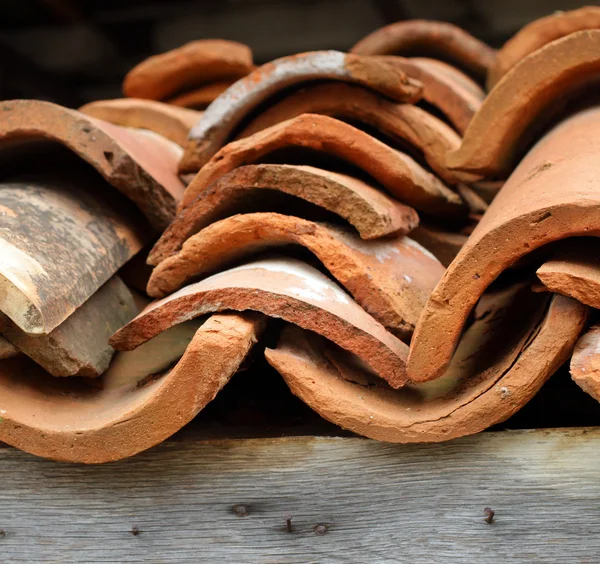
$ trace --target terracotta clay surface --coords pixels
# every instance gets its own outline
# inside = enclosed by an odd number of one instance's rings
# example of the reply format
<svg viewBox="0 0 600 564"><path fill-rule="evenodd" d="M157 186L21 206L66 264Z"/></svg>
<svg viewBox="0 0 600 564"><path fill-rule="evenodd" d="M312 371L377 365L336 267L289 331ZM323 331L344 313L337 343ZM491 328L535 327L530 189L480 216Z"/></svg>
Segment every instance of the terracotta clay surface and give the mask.
<svg viewBox="0 0 600 564"><path fill-rule="evenodd" d="M121 99L95 101L78 108L81 113L118 125L149 130L159 134L183 147L186 143L188 132L201 116L201 112L187 109L174 107L157 101L134 98L125 98Z"/></svg>
<svg viewBox="0 0 600 564"><path fill-rule="evenodd" d="M600 29L600 6L586 6L580 9L564 12L560 11L534 21L523 27L497 51L495 64L488 70L487 85L490 91L498 81L513 67L528 55L549 43L575 32L588 29Z"/></svg>
<svg viewBox="0 0 600 564"><path fill-rule="evenodd" d="M586 331L578 341L574 349L570 364L570 371L573 381L583 390L599 402L600 400L600 326L593 326Z"/></svg>
<svg viewBox="0 0 600 564"><path fill-rule="evenodd" d="M148 229L141 218L129 213L138 211L123 205L130 203L120 197L116 200L108 196L119 196L100 179L84 177L80 180L68 180L47 174L16 177L13 181L0 183L0 311L4 313L24 332L32 334L48 334L94 294L120 267L140 250L148 239Z"/></svg>
<svg viewBox="0 0 600 564"><path fill-rule="evenodd" d="M85 386L77 379L51 377L24 355L0 362L0 440L36 455L69 462L102 463L131 456L164 440L189 422L211 400L237 370L258 338L264 323L262 317L255 313L214 315L205 320L196 320L178 325L160 334L134 351L116 354L109 369L101 379L102 387Z"/></svg>
<svg viewBox="0 0 600 564"><path fill-rule="evenodd" d="M484 79L489 69L493 66L496 54L495 50L455 25L446 22L419 20L409 20L394 23L376 30L361 40L350 51L363 55L377 55L426 56L446 60L458 67L465 70L480 79Z"/></svg>
<svg viewBox="0 0 600 564"><path fill-rule="evenodd" d="M177 251L190 236L213 222L238 212L265 211L274 206L278 209L278 200L273 192L284 194L309 202L338 215L353 225L363 239L372 239L411 231L418 224L418 217L415 211L359 179L345 175L309 166L261 164L238 167L224 175L199 194L189 205L181 210L153 248L148 258L148 263L155 265ZM298 205L281 203L283 208L298 211Z"/></svg>
<svg viewBox="0 0 600 564"><path fill-rule="evenodd" d="M600 76L600 30L578 32L553 42L532 53L511 69L489 94L467 129L461 146L456 152L448 154L448 167L487 176L491 178L508 174L518 159L543 125L562 108L568 99Z"/></svg>
<svg viewBox="0 0 600 564"><path fill-rule="evenodd" d="M507 419L529 401L551 374L567 359L586 320L586 308L574 300L556 295L540 321L533 319L527 330L514 339L515 327L522 328L522 320L513 306L510 317L515 326L502 326L502 311L497 304L490 310L493 314L475 321L464 336L447 376L437 381L393 390L380 383L344 351L336 350L315 336L294 327L284 331L276 349L266 349L265 355L272 366L280 372L293 392L325 418L356 433L378 440L403 443L444 441L478 432ZM482 365L482 357L497 354L498 342L508 338L512 341L504 355L487 365Z"/></svg>
<svg viewBox="0 0 600 564"><path fill-rule="evenodd" d="M179 106L196 110L203 110L234 83L230 81L220 81L218 82L210 83L186 92L184 92L166 100L169 105Z"/></svg>
<svg viewBox="0 0 600 564"><path fill-rule="evenodd" d="M446 154L459 148L461 139L452 129L440 120L418 107L407 104L400 104L386 99L360 86L338 83L324 83L310 86L291 94L268 108L249 123L240 134L238 138L243 138L282 122L306 113L327 115L342 120L350 120L354 125L362 124L375 129L395 144L417 153L442 178L449 183L456 183L456 175L445 167Z"/></svg>
<svg viewBox="0 0 600 564"><path fill-rule="evenodd" d="M427 171L408 155L394 149L363 132L343 122L323 115L305 114L279 124L223 147L202 169L186 190L181 207L187 206L211 184L236 167L263 160L274 151L292 147L310 149L339 158L356 167L360 168L378 182L391 194L407 205L434 215L457 215L465 211L461 198L432 174Z"/></svg>
<svg viewBox="0 0 600 564"><path fill-rule="evenodd" d="M443 63L423 58L414 59L392 56L378 56L377 59L398 69L418 79L423 85L422 101L432 106L442 114L456 130L462 134L467 128L473 116L480 109L484 96L483 92L465 76L456 69L452 72L447 70L447 65L440 67ZM463 81L458 77L462 75Z"/></svg>
<svg viewBox="0 0 600 564"><path fill-rule="evenodd" d="M224 145L229 141L235 129L249 113L271 97L289 87L316 80L337 80L362 85L399 102L412 102L419 99L422 89L421 83L412 79L402 72L372 58L332 51L318 51L281 58L260 67L243 79L239 80L213 102L190 132L189 141L179 170L186 172L198 170Z"/></svg>
<svg viewBox="0 0 600 564"><path fill-rule="evenodd" d="M136 316L139 311L130 292L122 281L117 277L113 277L60 325L47 335L29 336L10 322L1 324L0 328L1 334L22 352L31 358L54 376L60 377L71 376L98 377L107 369L114 352L108 341L111 335Z"/></svg>
<svg viewBox="0 0 600 564"><path fill-rule="evenodd" d="M123 83L123 92L128 97L146 98L156 100L168 98L185 89L192 89L206 83L241 78L253 70L252 51L245 45L231 41L215 39L193 41L173 50L147 58L128 72Z"/></svg>
<svg viewBox="0 0 600 564"><path fill-rule="evenodd" d="M14 345L7 341L4 337L0 336L0 360L11 358L20 354L20 352Z"/></svg>
<svg viewBox="0 0 600 564"><path fill-rule="evenodd" d="M314 254L331 274L353 297L364 309L388 329L404 340L409 339L425 302L444 272L444 268L430 253L406 237L364 242L350 229L308 221L303 219L272 213L255 213L235 216L214 223L200 231L185 242L181 251L162 262L153 272L148 284L148 294L154 297L165 297L190 282L222 269L232 262L267 249L292 244L304 246Z"/></svg>
<svg viewBox="0 0 600 564"><path fill-rule="evenodd" d="M425 70L437 76L443 75L455 83L460 85L461 89L467 92L481 103L486 95L485 91L476 81L453 65L444 62L438 59L423 57L417 57L403 58L392 55L396 60L400 59L409 62L418 67L423 71Z"/></svg>
<svg viewBox="0 0 600 564"><path fill-rule="evenodd" d="M0 154L15 148L20 150L23 143L43 140L59 142L91 165L113 186L134 202L158 231L164 229L174 216L176 205L183 195L184 187L177 175L177 163L181 155L181 148L164 138L151 132L123 128L48 102L31 100L18 100L2 102L2 118L0 122Z"/></svg>
<svg viewBox="0 0 600 564"><path fill-rule="evenodd" d="M594 239L576 239L567 243L551 259L547 261L537 270L536 274L547 290L572 297L589 306L600 309L600 254L598 250L598 242Z"/></svg>
<svg viewBox="0 0 600 564"><path fill-rule="evenodd" d="M544 245L568 237L600 235L600 195L597 189L598 176L597 155L600 150L600 108L596 107L576 114L558 125L533 147L510 177L432 294L418 324L412 341L408 370L411 378L420 378L424 381L439 377L445 372L470 311L488 286L505 270L522 257Z"/></svg>
<svg viewBox="0 0 600 564"><path fill-rule="evenodd" d="M319 333L345 349L357 354L382 378L395 388L406 384L404 362L409 348L386 330L333 282L315 269L297 260L280 258L258 261L225 271L185 287L168 297L153 303L141 314L113 336L110 342L117 350L131 350L175 324L209 313L226 310L256 310L273 317L280 318L306 329Z"/></svg>
<svg viewBox="0 0 600 564"><path fill-rule="evenodd" d="M433 225L425 224L420 224L411 233L411 237L435 256L440 261L443 266L448 267L467 241L468 236L464 234L445 230Z"/></svg>

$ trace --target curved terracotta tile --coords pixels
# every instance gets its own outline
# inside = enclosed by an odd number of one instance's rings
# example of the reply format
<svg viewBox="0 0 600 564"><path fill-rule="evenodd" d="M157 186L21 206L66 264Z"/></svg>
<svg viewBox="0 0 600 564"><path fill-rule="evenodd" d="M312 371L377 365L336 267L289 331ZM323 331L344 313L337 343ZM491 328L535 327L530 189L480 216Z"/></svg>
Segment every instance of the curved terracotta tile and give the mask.
<svg viewBox="0 0 600 564"><path fill-rule="evenodd" d="M79 376L93 378L100 376L108 367L114 353L108 342L111 335L136 316L139 312L130 291L118 277L114 276L56 328L46 335L28 335L7 319L0 322L0 332L8 341L54 376L59 377Z"/></svg>
<svg viewBox="0 0 600 564"><path fill-rule="evenodd" d="M123 128L48 102L33 100L2 101L2 118L0 122L0 151L16 146L27 141L49 140L62 144L92 166L114 187L134 202L158 231L164 229L174 217L176 205L183 195L184 187L177 175L177 163L181 155L180 147L158 135L151 132Z"/></svg>
<svg viewBox="0 0 600 564"><path fill-rule="evenodd" d="M570 363L570 371L573 381L585 392L600 402L600 326L593 326L586 331L580 338L575 346Z"/></svg>
<svg viewBox="0 0 600 564"><path fill-rule="evenodd" d="M293 196L288 203L293 206L293 200L297 198L320 207L341 217L355 227L363 239L373 239L391 235L409 233L418 223L418 215L414 210L357 178L310 166L298 165L260 164L237 167L211 184L186 207L181 210L153 248L148 258L148 263L154 265L178 250L186 239L212 222L234 214L252 211L268 211L274 206L276 211L282 211L278 207L287 208L273 192Z"/></svg>
<svg viewBox="0 0 600 564"><path fill-rule="evenodd" d="M140 315L115 334L109 342L118 350L131 350L175 324L209 313L226 310L254 310L289 322L322 335L345 349L357 354L379 375L395 388L406 384L404 362L409 348L386 330L333 282L315 269L297 260L289 259L269 259L251 263L219 273L183 288L168 297L153 303Z"/></svg>
<svg viewBox="0 0 600 564"><path fill-rule="evenodd" d="M236 128L249 113L270 98L289 87L316 80L337 80L361 85L400 102L417 100L420 96L422 88L421 84L399 71L372 58L332 51L317 51L279 58L258 68L250 74L233 85L213 102L196 125L190 132L189 142L180 166L180 171L185 172L197 171L230 140Z"/></svg>
<svg viewBox="0 0 600 564"><path fill-rule="evenodd" d="M191 89L207 83L231 79L236 80L248 74L254 68L252 53L249 47L237 42L215 39L194 41L172 50L146 59L129 71L123 82L124 96L160 100L171 97L184 89Z"/></svg>
<svg viewBox="0 0 600 564"><path fill-rule="evenodd" d="M586 308L574 300L556 295L543 319L526 332L528 339L522 338L512 345L508 354L487 369L478 366L477 359L483 350L494 349L491 337L514 334L514 326L498 333L485 331L487 319L476 321L465 336L469 342L459 348L448 377L425 385L407 386L400 390L393 390L380 384L350 359L346 353L334 350L311 335L296 328L285 330L276 349L266 349L265 354L270 364L281 373L294 394L325 418L356 433L378 440L401 443L444 441L478 432L507 419L529 401L547 379L567 358L585 322Z"/></svg>
<svg viewBox="0 0 600 564"><path fill-rule="evenodd" d="M167 104L198 110L203 110L221 94L227 90L234 82L228 81L219 81L202 86L186 92L184 92L166 100Z"/></svg>
<svg viewBox="0 0 600 564"><path fill-rule="evenodd" d="M446 60L480 79L484 79L489 69L494 63L496 54L495 50L455 25L445 22L421 20L409 20L394 23L376 30L361 40L350 51L362 55L399 55L426 56Z"/></svg>
<svg viewBox="0 0 600 564"><path fill-rule="evenodd" d="M411 238L428 250L438 259L443 266L448 267L454 259L466 242L468 238L466 234L449 231L433 225L420 223L411 233Z"/></svg>
<svg viewBox="0 0 600 564"><path fill-rule="evenodd" d="M408 233L418 224L418 217L415 211L360 180L350 176L308 166L292 165L260 164L241 166L224 175L199 194L188 206L179 211L175 219L165 231L148 256L148 264L157 265L164 259L178 251L188 238L213 222L228 216L251 211L269 211L274 204L277 212L277 199L273 197L273 191L292 196L311 203L340 216L356 228L362 238L373 239L390 235Z"/></svg>
<svg viewBox="0 0 600 564"><path fill-rule="evenodd" d="M593 240L577 239L573 241L567 241L563 248L541 266L536 273L546 290L572 297L583 303L596 309L600 309L600 256L597 249L597 243Z"/></svg>
<svg viewBox="0 0 600 564"><path fill-rule="evenodd" d="M481 103L487 94L480 85L469 76L454 66L437 59L422 57L411 57L405 60L421 68L437 75L441 74L461 86L461 89L467 92Z"/></svg>
<svg viewBox="0 0 600 564"><path fill-rule="evenodd" d="M489 94L466 130L461 147L456 152L448 154L448 164L450 168L482 175L491 178L507 174L541 128L559 109L564 107L567 98L572 97L581 89L600 75L600 29L575 33L551 43L532 53L511 69Z"/></svg>
<svg viewBox="0 0 600 564"><path fill-rule="evenodd" d="M418 107L407 104L399 104L381 97L365 88L358 86L340 83L324 83L307 87L286 97L268 108L257 116L243 129L238 138L243 138L282 122L306 113L327 115L342 120L348 119L354 124L361 123L373 128L391 140L417 153L445 181L452 184L457 182L456 174L445 167L446 153L458 149L461 139L453 130L440 120Z"/></svg>
<svg viewBox="0 0 600 564"><path fill-rule="evenodd" d="M292 244L303 246L313 253L331 274L370 315L403 340L409 340L425 302L444 272L442 265L427 251L406 237L364 242L349 229L273 213L253 213L234 216L211 224L187 240L180 251L159 264L153 271L148 284L148 294L154 297L167 296L190 282L222 269L233 262L257 252Z"/></svg>
<svg viewBox="0 0 600 564"><path fill-rule="evenodd" d="M107 186L101 179L86 177L66 179L48 173L35 175L25 175L0 184L0 209L2 220L0 225L0 309L22 330L31 334L48 334L66 319L95 293L121 266L138 252L149 238L149 228L137 210L124 206L127 202L119 198L116 202L105 193Z"/></svg>
<svg viewBox="0 0 600 564"><path fill-rule="evenodd" d="M495 63L489 70L487 81L487 87L491 90L500 79L513 67L530 54L551 42L578 31L600 28L600 6L586 6L575 10L565 12L561 11L536 20L523 27L498 50Z"/></svg>
<svg viewBox="0 0 600 564"><path fill-rule="evenodd" d="M473 90L465 82L457 79L456 75L457 71L453 74L440 68L440 61L437 65L432 61L421 59L410 59L394 56L378 56L377 59L402 71L419 80L423 85L422 101L430 105L443 114L459 133L464 133L474 115L481 107L483 96Z"/></svg>
<svg viewBox="0 0 600 564"><path fill-rule="evenodd" d="M132 98L124 98L111 100L102 100L89 103L78 109L82 113L118 125L149 130L159 134L183 147L186 142L189 131L201 116L201 112L177 107L151 100Z"/></svg>
<svg viewBox="0 0 600 564"><path fill-rule="evenodd" d="M125 458L158 444L188 423L217 393L237 370L258 338L263 324L261 316L247 313L213 315L204 322L197 320L171 328L134 351L116 354L110 368L101 378L102 387L85 386L77 379L51 377L23 355L0 362L0 440L36 455L70 462L101 463Z"/></svg>
<svg viewBox="0 0 600 564"><path fill-rule="evenodd" d="M570 237L600 235L600 194L597 189L598 179L597 155L600 151L600 108L593 108L578 113L562 122L542 138L527 155L510 177L432 294L417 326L412 343L408 370L411 378L433 379L442 375L451 360L454 349L470 311L492 281L523 256L546 244Z"/></svg>
<svg viewBox="0 0 600 564"><path fill-rule="evenodd" d="M378 182L391 194L407 205L434 215L460 215L464 210L461 198L432 174L425 170L409 156L388 146L367 134L341 121L322 115L304 114L225 146L205 165L185 191L182 207L187 206L211 184L238 166L255 163L260 160L264 160L272 153L283 148L298 147L315 150L341 159L356 167L360 168Z"/></svg>

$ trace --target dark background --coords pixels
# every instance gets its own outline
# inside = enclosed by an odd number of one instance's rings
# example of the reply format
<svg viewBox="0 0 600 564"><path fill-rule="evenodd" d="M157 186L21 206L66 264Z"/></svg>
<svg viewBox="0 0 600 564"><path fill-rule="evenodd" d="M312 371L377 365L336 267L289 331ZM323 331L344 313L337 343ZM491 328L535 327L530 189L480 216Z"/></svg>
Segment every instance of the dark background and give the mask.
<svg viewBox="0 0 600 564"><path fill-rule="evenodd" d="M380 26L403 19L422 18L453 22L494 46L499 46L527 22L557 10L567 10L595 3L570 0L222 0L216 1L182 0L0 0L0 95L3 99L20 98L43 98L73 107L95 99L119 97L121 80L129 69L147 56L173 48L191 40L203 38L226 38L246 43L251 47L259 64L280 56L303 51L329 48L346 50L362 37Z"/></svg>

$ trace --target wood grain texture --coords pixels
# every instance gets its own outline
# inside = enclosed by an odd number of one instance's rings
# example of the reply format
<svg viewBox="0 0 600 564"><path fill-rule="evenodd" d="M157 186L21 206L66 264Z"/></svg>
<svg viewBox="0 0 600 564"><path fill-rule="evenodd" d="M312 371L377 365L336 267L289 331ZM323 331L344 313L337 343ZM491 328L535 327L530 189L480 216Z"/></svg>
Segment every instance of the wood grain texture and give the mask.
<svg viewBox="0 0 600 564"><path fill-rule="evenodd" d="M355 438L302 438L169 442L127 461L99 466L66 465L42 460L9 448L0 449L0 470L4 479L0 499L0 562L242 562L246 563L361 562L459 563L490 562L597 563L600 550L600 429L490 432L440 445L397 446ZM485 524L483 509L489 506L497 513L493 525ZM238 518L232 507L244 504L249 515ZM286 532L285 514L291 514L293 531ZM314 527L324 523L327 534L317 536Z"/></svg>

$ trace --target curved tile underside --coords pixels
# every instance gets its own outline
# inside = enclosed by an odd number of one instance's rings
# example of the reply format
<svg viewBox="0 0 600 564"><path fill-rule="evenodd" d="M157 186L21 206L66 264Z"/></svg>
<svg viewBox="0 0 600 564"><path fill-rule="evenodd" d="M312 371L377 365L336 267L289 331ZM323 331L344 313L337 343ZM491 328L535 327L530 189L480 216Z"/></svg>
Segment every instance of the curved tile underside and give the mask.
<svg viewBox="0 0 600 564"><path fill-rule="evenodd" d="M188 134L190 129L201 117L201 112L177 107L156 101L136 98L123 98L119 99L94 101L79 108L81 113L121 126L149 130L159 134L182 147L186 144Z"/></svg>
<svg viewBox="0 0 600 564"><path fill-rule="evenodd" d="M527 56L551 42L576 32L588 29L600 29L600 6L586 6L582 8L570 11L560 11L539 19L535 20L522 28L497 51L495 63L489 70L487 81L487 86L490 91L502 78L512 68Z"/></svg>
<svg viewBox="0 0 600 564"><path fill-rule="evenodd" d="M494 63L496 55L495 50L455 25L445 22L422 20L409 20L396 22L376 30L355 44L351 52L363 55L382 55L425 56L445 60L462 69L479 79L483 80Z"/></svg>
<svg viewBox="0 0 600 564"><path fill-rule="evenodd" d="M543 299L527 316L526 329L515 338L515 327L523 328L523 311L532 305L529 296L516 301L510 293L491 298L485 305L491 314L477 318L465 333L446 375L435 381L394 390L381 384L360 362L314 335L295 327L289 327L284 331L276 348L264 351L269 363L282 375L292 392L326 419L363 436L396 443L439 442L475 433L507 419L528 402L550 376L568 357L587 319L586 308L574 300L560 296L551 297L549 306L540 308L549 298ZM508 319L513 325L501 327L505 308L510 309ZM504 342L503 351L498 355L498 342Z"/></svg>
<svg viewBox="0 0 600 564"><path fill-rule="evenodd" d="M181 172L185 173L197 171L230 140L236 128L249 113L267 100L285 89L315 80L338 80L361 85L399 102L412 102L420 97L422 85L402 72L380 62L373 58L333 51L315 51L281 58L265 64L234 84L213 102L196 125L190 132L189 142L179 167Z"/></svg>
<svg viewBox="0 0 600 564"><path fill-rule="evenodd" d="M405 236L372 241L363 241L350 229L273 213L253 213L235 216L213 223L188 239L178 253L160 263L153 271L148 284L148 294L159 299L179 290L183 286L257 253L292 245L299 245L309 250L368 313L403 340L409 341L425 302L444 272L443 267L430 253Z"/></svg>
<svg viewBox="0 0 600 564"><path fill-rule="evenodd" d="M236 80L248 74L254 68L252 52L247 46L237 42L218 39L207 39L194 41L172 50L146 59L129 71L123 82L124 96L157 100L168 99L186 90L197 88L201 85L217 83L227 80Z"/></svg>
<svg viewBox="0 0 600 564"><path fill-rule="evenodd" d="M600 152L600 107L594 107L579 112L562 122L542 138L527 155L509 178L432 294L417 326L411 348L408 370L412 379L431 380L442 376L449 364L463 328L471 310L490 284L520 259L548 244L573 237L600 237L600 194L597 189L598 181L597 156Z"/></svg>
<svg viewBox="0 0 600 564"><path fill-rule="evenodd" d="M156 265L179 250L187 239L213 222L238 213L273 210L301 215L300 201L312 204L337 215L352 225L364 240L411 232L420 219L415 211L360 179L310 166L294 165L261 164L242 166L233 169L201 191L189 205L181 209L172 223L163 233L148 257L148 264Z"/></svg>
<svg viewBox="0 0 600 564"><path fill-rule="evenodd" d="M489 179L506 177L542 129L554 120L565 108L567 104L600 79L600 30L577 32L552 42L528 55L510 70L489 94L467 128L461 146L457 151L448 154L447 164L449 168L484 176Z"/></svg>
<svg viewBox="0 0 600 564"><path fill-rule="evenodd" d="M236 314L224 313L180 324L160 334L134 351L117 353L98 386L89 386L77 379L51 377L24 355L0 362L0 412L2 417L0 440L23 450L43 457L72 462L99 463L117 460L133 455L159 443L183 427L209 403L237 370L259 337L264 325L262 316L252 313Z"/></svg>
<svg viewBox="0 0 600 564"><path fill-rule="evenodd" d="M438 178L426 170L408 155L392 148L364 132L338 120L322 115L304 114L229 144L224 147L207 162L186 189L180 209L187 206L214 182L238 166L255 163L282 149L299 148L308 149L340 159L355 167L362 169L365 173L381 184L384 189L403 203L433 215L459 216L465 211L462 200L458 194L449 188Z"/></svg>
<svg viewBox="0 0 600 564"><path fill-rule="evenodd" d="M0 156L8 156L11 150L19 151L28 143L33 144L42 140L60 143L96 169L105 180L137 205L157 231L162 231L174 217L176 205L183 196L184 187L177 174L177 163L181 156L181 148L163 137L152 132L120 127L48 102L33 100L16 100L2 102L2 118L0 122Z"/></svg>
<svg viewBox="0 0 600 564"><path fill-rule="evenodd" d="M316 332L336 343L341 347L358 355L382 378L395 388L407 383L404 366L409 347L394 336L360 307L351 297L328 278L312 267L295 259L273 258L249 263L219 273L187 286L165 298L155 302L111 338L110 344L118 350L131 350L172 326L205 314L228 310L240 311L254 310Z"/></svg>

